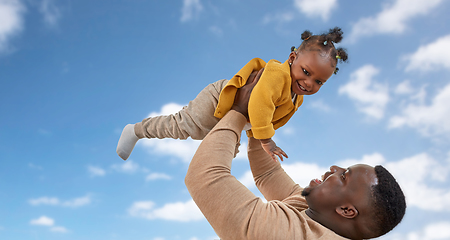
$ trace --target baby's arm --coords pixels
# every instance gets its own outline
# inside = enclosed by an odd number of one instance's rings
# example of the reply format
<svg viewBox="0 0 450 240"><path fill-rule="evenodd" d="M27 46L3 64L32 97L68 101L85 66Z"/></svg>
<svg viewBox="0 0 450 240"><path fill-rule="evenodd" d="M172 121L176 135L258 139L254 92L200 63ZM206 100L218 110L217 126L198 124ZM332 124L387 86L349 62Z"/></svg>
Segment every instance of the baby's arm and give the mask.
<svg viewBox="0 0 450 240"><path fill-rule="evenodd" d="M283 156L287 158L288 158L287 154L280 148L278 147L274 141L270 138L266 139L260 139L261 145L264 150L271 156L274 161L278 161L277 160L276 156L278 156L282 162L283 160Z"/></svg>

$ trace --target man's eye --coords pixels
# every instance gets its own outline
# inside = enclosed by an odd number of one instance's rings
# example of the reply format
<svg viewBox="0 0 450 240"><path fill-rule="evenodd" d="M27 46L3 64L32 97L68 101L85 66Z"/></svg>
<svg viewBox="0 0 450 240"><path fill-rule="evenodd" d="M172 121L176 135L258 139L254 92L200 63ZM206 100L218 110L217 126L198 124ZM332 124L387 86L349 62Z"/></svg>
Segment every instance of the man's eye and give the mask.
<svg viewBox="0 0 450 240"><path fill-rule="evenodd" d="M344 171L341 175L344 180L345 180L345 173Z"/></svg>
<svg viewBox="0 0 450 240"><path fill-rule="evenodd" d="M316 83L320 85L323 85L323 82L318 80L316 80Z"/></svg>
<svg viewBox="0 0 450 240"><path fill-rule="evenodd" d="M303 69L303 72L308 76L309 76L309 72L305 69Z"/></svg>

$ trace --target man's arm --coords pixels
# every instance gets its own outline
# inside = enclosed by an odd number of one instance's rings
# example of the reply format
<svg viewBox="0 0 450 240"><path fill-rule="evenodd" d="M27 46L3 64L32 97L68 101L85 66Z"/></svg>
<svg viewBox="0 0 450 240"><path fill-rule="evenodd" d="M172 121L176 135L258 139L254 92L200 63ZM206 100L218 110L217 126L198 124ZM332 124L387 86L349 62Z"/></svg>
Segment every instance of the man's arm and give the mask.
<svg viewBox="0 0 450 240"><path fill-rule="evenodd" d="M246 239L249 220L259 199L235 178L231 174L231 163L240 139L240 134L247 121L243 115L233 110L232 110L224 116L210 133L205 138L199 147L190 164L185 180L186 185L193 199L213 228L222 239Z"/></svg>
<svg viewBox="0 0 450 240"><path fill-rule="evenodd" d="M248 143L248 156L252 172L256 185L260 191L268 201L275 200L281 201L288 197L296 191L299 191L300 187L289 177L280 165L280 163L273 161L271 157L266 153L257 139L249 138Z"/></svg>

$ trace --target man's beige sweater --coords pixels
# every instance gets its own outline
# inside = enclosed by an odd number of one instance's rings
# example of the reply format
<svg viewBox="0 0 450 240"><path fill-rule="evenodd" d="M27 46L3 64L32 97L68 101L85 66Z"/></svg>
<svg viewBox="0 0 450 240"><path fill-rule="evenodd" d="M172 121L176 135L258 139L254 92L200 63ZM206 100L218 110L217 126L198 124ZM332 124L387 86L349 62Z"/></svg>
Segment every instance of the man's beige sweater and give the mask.
<svg viewBox="0 0 450 240"><path fill-rule="evenodd" d="M193 199L213 228L222 240L229 240L252 239L258 240L317 239L345 239L307 216L305 212L308 206L305 200L301 195L302 188L298 185L284 172L279 163L274 162L268 154L262 149L258 140L250 138L248 155L252 172L257 186L268 202L257 197L231 174L231 164L239 145L241 132L247 121L243 115L231 109L225 116L203 140L191 162L185 179L186 185Z"/></svg>

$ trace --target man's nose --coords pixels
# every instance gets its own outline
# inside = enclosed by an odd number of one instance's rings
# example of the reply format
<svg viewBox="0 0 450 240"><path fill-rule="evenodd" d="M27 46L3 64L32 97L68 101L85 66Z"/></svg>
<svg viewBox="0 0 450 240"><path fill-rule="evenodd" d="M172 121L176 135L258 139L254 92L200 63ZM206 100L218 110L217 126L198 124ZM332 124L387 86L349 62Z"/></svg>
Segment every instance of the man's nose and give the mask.
<svg viewBox="0 0 450 240"><path fill-rule="evenodd" d="M344 170L344 169L335 165L334 165L330 167L330 170L333 174L335 172Z"/></svg>

